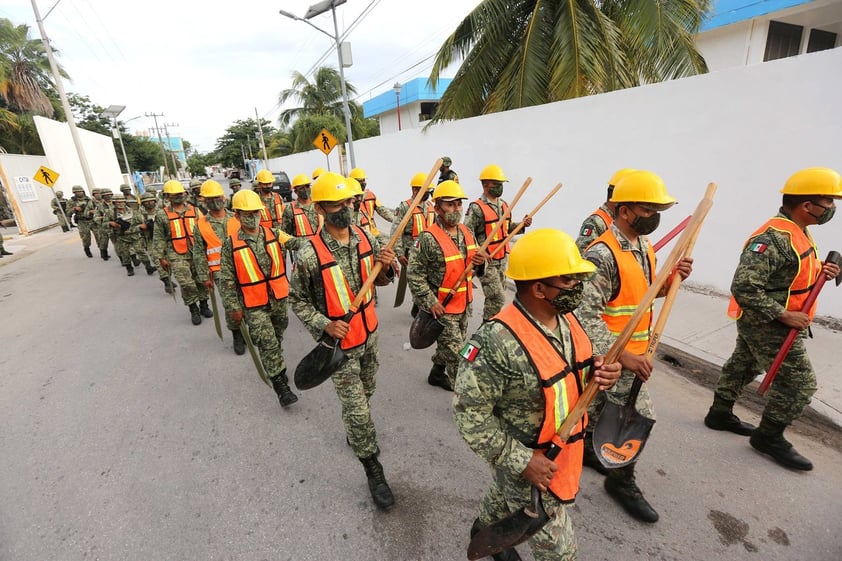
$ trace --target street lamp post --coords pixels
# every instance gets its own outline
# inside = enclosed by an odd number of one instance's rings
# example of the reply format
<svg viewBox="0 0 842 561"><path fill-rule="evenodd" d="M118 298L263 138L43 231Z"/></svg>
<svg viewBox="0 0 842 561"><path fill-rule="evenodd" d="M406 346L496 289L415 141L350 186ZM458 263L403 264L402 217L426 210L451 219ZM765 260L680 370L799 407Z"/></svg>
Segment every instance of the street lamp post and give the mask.
<svg viewBox="0 0 842 561"><path fill-rule="evenodd" d="M398 130L401 131L401 119L400 96L402 85L398 82L396 82L393 87L393 89L396 95L397 109Z"/></svg>
<svg viewBox="0 0 842 561"><path fill-rule="evenodd" d="M111 105L102 112L102 116L112 119L112 136L118 139L119 141L126 168L126 173L129 178L130 184L134 183L130 166L125 149L121 133L118 126L116 117L125 109L125 106L115 105Z"/></svg>
<svg viewBox="0 0 842 561"><path fill-rule="evenodd" d="M348 146L352 168L356 167L355 155L353 147L353 137L351 127L351 122L347 91L344 73L344 67L335 8L340 5L345 3L347 0L324 0L316 4L311 5L303 19L285 10L279 10L280 14L286 17L294 20L303 22L331 38L334 42L338 57L342 96ZM334 36L313 24L308 20L329 10L332 12L334 27Z"/></svg>

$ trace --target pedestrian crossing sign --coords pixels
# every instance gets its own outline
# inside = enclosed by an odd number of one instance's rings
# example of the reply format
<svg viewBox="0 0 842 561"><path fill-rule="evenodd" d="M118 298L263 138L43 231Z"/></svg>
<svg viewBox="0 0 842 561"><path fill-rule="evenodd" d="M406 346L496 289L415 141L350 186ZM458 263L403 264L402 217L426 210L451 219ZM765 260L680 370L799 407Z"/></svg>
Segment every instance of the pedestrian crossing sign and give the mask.
<svg viewBox="0 0 842 561"><path fill-rule="evenodd" d="M338 143L337 139L325 128L323 128L319 135L314 139L313 144L316 148L322 151L327 156Z"/></svg>
<svg viewBox="0 0 842 561"><path fill-rule="evenodd" d="M56 182L59 176L59 173L48 168L44 166L40 166L32 179L50 188L54 188Z"/></svg>

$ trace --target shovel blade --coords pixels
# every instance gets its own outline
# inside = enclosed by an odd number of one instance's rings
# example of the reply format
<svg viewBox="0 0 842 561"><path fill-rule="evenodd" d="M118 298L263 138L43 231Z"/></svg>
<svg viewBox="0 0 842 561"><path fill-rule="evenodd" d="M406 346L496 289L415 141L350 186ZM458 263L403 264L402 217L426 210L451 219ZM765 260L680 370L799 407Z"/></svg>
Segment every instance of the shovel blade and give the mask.
<svg viewBox="0 0 842 561"><path fill-rule="evenodd" d="M606 402L593 432L593 444L594 450L601 464L607 468L612 469L625 466L634 461L642 451L655 422L653 419L646 418L635 409L634 403L622 405Z"/></svg>
<svg viewBox="0 0 842 561"><path fill-rule="evenodd" d="M409 338L411 347L415 349L422 349L427 348L435 342L444 329L444 325L441 321L434 317L428 311L421 309L416 316L411 324Z"/></svg>
<svg viewBox="0 0 842 561"><path fill-rule="evenodd" d="M299 362L294 373L294 382L297 389L302 390L313 389L332 376L347 359L339 344L338 339L320 340L315 348Z"/></svg>
<svg viewBox="0 0 842 561"><path fill-rule="evenodd" d="M494 523L478 531L473 537L468 547L467 558L472 561L493 555L515 546L527 540L541 529L548 522L550 518L543 506L538 489L533 487L531 493L531 501L529 505Z"/></svg>
<svg viewBox="0 0 842 561"><path fill-rule="evenodd" d="M401 267L400 273L397 285L394 307L400 307L403 303L405 299L406 291L408 283L407 271L407 267L403 266L405 267Z"/></svg>

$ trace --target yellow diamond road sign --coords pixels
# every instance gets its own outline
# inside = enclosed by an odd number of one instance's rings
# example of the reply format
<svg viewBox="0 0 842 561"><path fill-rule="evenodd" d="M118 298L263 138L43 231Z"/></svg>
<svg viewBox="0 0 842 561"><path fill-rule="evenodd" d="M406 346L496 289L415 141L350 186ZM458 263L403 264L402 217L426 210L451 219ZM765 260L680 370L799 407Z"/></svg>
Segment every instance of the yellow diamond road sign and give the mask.
<svg viewBox="0 0 842 561"><path fill-rule="evenodd" d="M39 182L48 187L53 188L59 176L59 173L48 168L42 165L37 171L33 178L34 180Z"/></svg>
<svg viewBox="0 0 842 561"><path fill-rule="evenodd" d="M326 129L322 129L318 136L314 139L313 144L316 148L322 151L327 156L338 143L337 139Z"/></svg>

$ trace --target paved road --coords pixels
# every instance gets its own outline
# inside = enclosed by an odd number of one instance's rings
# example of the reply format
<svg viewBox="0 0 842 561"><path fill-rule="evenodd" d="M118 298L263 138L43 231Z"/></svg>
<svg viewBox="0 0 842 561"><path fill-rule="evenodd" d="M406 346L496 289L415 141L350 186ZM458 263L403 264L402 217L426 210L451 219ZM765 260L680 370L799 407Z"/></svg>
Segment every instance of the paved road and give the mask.
<svg viewBox="0 0 842 561"><path fill-rule="evenodd" d="M450 394L426 384L429 351L403 351L410 322L409 305L393 310L393 287L381 290L381 367L373 407L386 473L398 501L391 513L380 513L371 504L362 468L345 444L335 395L329 383L302 394L299 403L283 412L246 357L232 354L230 337L219 343L210 320L194 328L185 307L166 296L156 275L127 278L117 263L84 258L75 234L48 231L12 245L21 255L0 261L0 555L3 561L150 560L464 560L468 529L488 480L486 468L459 439L450 415ZM817 464L814 473L788 472L753 452L744 438L711 432L701 424L711 393L659 364L652 385L660 417L638 470L642 487L661 514L661 522L647 527L628 518L606 497L597 474L586 470L574 518L582 560L795 560L828 561L842 559L842 474L840 453L794 434L794 443ZM292 366L314 345L293 317L283 345Z"/></svg>

